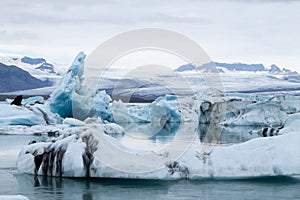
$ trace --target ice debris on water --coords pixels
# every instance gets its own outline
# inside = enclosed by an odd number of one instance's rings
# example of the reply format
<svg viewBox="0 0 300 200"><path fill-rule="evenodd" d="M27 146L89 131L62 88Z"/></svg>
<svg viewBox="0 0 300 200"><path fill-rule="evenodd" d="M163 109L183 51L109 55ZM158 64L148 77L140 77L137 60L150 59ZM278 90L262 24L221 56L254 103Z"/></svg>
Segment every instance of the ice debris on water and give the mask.
<svg viewBox="0 0 300 200"><path fill-rule="evenodd" d="M11 105L7 102L0 103L0 125L24 125L31 128L21 128L25 131L33 129L38 130L42 133L53 133L57 138L42 142L31 142L21 150L17 164L18 170L25 173L51 176L74 177L138 178L151 179L172 179L187 178L194 179L212 177L244 177L285 175L300 174L300 154L297 150L300 141L299 128L300 97L285 95L270 97L258 96L254 98L248 95L236 94L227 96L220 91L191 97L180 97L173 95L169 95L157 98L154 102L147 104L130 105L119 101L113 101L105 91L92 91L83 85L85 53L80 53L58 86L50 96L49 100L45 101L40 97L35 97L23 100L21 106ZM142 155L139 151L126 149L114 139L127 133L121 125L132 123L144 123L156 128L156 124L162 129L169 129L171 123L185 123L194 122L207 125L216 124L227 126L259 126L263 127L249 133L264 136L240 144L225 146L220 145L210 149L209 154L204 149L204 144L195 139L177 160L169 160L164 167L156 171L134 174L124 171L113 169L101 162L101 155L105 155L105 151L110 151L100 145L100 140L105 138L119 148L137 156ZM169 159L173 152L165 152L164 157L157 153L158 159ZM36 128L40 125L48 125L47 128ZM192 127L187 131L196 131Z"/></svg>

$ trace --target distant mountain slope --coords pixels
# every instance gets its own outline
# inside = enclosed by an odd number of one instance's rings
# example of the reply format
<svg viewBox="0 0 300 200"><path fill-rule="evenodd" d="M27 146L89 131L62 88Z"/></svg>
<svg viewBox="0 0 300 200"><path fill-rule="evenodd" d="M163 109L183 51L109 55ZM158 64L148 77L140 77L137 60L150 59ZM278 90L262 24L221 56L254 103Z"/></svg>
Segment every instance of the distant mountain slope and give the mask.
<svg viewBox="0 0 300 200"><path fill-rule="evenodd" d="M21 62L33 65L42 64L42 63L46 63L46 60L43 58L31 58L26 56L22 58L21 57Z"/></svg>
<svg viewBox="0 0 300 200"><path fill-rule="evenodd" d="M66 73L68 66L63 64L51 63L47 61L43 58L32 58L27 56L11 55L0 54L0 63L2 63L9 66L12 65L16 66L28 72L33 76L41 80L46 80L48 79L54 82L61 78L64 73Z"/></svg>
<svg viewBox="0 0 300 200"><path fill-rule="evenodd" d="M209 62L211 63L207 63L200 66L196 66L190 63L191 64L186 64L179 67L174 70L178 72L192 71L196 70L196 69L204 73L226 73L226 71L237 72L267 72L271 74L290 75L298 75L298 73L284 68L282 69L274 64L267 68L262 64L255 64L235 63L227 63L213 62Z"/></svg>
<svg viewBox="0 0 300 200"><path fill-rule="evenodd" d="M19 60L23 63L31 65L37 65L37 67L35 67L35 69L46 72L54 74L59 74L56 70L53 64L48 63L44 58L31 58L26 56L20 59L22 60Z"/></svg>
<svg viewBox="0 0 300 200"><path fill-rule="evenodd" d="M186 64L179 67L175 69L175 71L180 72L189 71L196 70L196 66L190 63L188 64Z"/></svg>
<svg viewBox="0 0 300 200"><path fill-rule="evenodd" d="M38 88L50 86L53 84L47 80L46 81L42 81L30 75L27 71L23 70L18 67L14 66L10 66L0 63L0 92L8 92Z"/></svg>
<svg viewBox="0 0 300 200"><path fill-rule="evenodd" d="M265 68L263 64L251 64L237 63L227 64L229 63L224 63L214 62L215 65L219 67L225 68L231 71L262 71L266 71L267 69Z"/></svg>

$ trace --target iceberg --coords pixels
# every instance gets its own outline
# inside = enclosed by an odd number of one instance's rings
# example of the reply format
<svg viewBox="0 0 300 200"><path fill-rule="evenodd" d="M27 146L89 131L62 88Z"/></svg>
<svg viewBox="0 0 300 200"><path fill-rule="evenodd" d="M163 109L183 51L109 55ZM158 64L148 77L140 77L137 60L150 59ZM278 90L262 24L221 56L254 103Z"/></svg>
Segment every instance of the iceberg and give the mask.
<svg viewBox="0 0 300 200"><path fill-rule="evenodd" d="M36 101L37 100L41 100L41 98L37 97L39 98L32 98L28 100L24 106L19 106L11 105L7 102L3 103L0 103L0 126L15 125L31 126L38 125L47 125L60 124L62 123L62 119L58 114L54 113L51 112L48 105L39 103L32 105L30 105L31 103Z"/></svg>
<svg viewBox="0 0 300 200"><path fill-rule="evenodd" d="M74 118L81 120L97 115L103 119L112 122L112 116L109 105L111 98L107 95L105 91L92 91L87 88L83 85L84 64L84 60L86 56L82 51L75 59L73 63L69 69L67 73L62 79L60 83L50 96L50 97L47 103L49 104L51 112L59 114L63 118L67 117Z"/></svg>
<svg viewBox="0 0 300 200"><path fill-rule="evenodd" d="M198 140L194 140L192 144L187 148L177 160L173 160L170 156L176 148L164 153L147 152L138 150L133 150L119 144L115 139L110 136L105 134L101 126L90 124L89 128L78 127L78 131L74 134L65 134L51 141L31 144L23 147L19 155L17 166L19 171L27 173L42 175L68 177L89 177L112 178L162 179L166 180L177 179L229 178L241 178L265 176L290 176L300 174L300 154L298 147L300 140L299 128L300 114L297 113L290 116L287 120L284 128L280 130L281 136L272 137L256 138L243 143L226 146L216 146L209 152L202 151L205 145ZM138 160L144 158L144 162L130 162L124 157L111 157L111 147L118 149L124 153L129 154ZM164 167L154 170L137 173L112 167L111 165L115 164L119 165L123 169L128 169L140 171L142 167L146 169L151 165L155 165L161 162L164 163ZM105 162L106 158L117 162L110 165ZM104 141L110 142L111 146L104 142Z"/></svg>
<svg viewBox="0 0 300 200"><path fill-rule="evenodd" d="M22 195L0 195L0 200L30 200L28 198Z"/></svg>
<svg viewBox="0 0 300 200"><path fill-rule="evenodd" d="M0 124L3 125L23 125L28 126L37 125L42 124L40 125L45 125L47 124L47 120L43 110L38 107L29 107L29 108L21 106L17 106L4 103L0 104L0 108L1 112L0 113Z"/></svg>
<svg viewBox="0 0 300 200"><path fill-rule="evenodd" d="M178 105L179 105L176 95L168 95L164 97L160 97L150 104L146 104L142 106L136 106L128 107L120 101L114 101L111 105L112 99L105 91L93 91L83 85L84 76L84 60L86 56L83 52L80 52L67 72L63 77L56 89L51 93L50 97L46 102L41 95L22 100L23 108L12 108L13 112L10 113L11 117L6 115L7 112L2 112L3 116L0 115L0 124L5 125L26 125L31 126L41 124L50 124L69 123L70 121L64 120L64 118L71 118L83 121L90 117L100 117L102 123L110 123L115 122L118 124L130 123L134 122L141 123L155 123L159 124L163 127L167 123L181 122L182 118ZM9 107L1 109L8 111Z"/></svg>
<svg viewBox="0 0 300 200"><path fill-rule="evenodd" d="M120 101L114 101L111 107L112 112L114 120L119 124L130 123L159 123L163 127L167 123L179 123L183 120L179 109L177 97L173 95L169 95L157 98L153 103L137 106L132 106L127 108L125 104Z"/></svg>
<svg viewBox="0 0 300 200"><path fill-rule="evenodd" d="M283 106L284 102L280 101L281 98L270 98L262 101L244 98L226 97L228 98L221 98L214 101L207 101L205 100L200 103L200 108L199 123L214 123L233 126L253 126L276 127L282 127L284 124L289 114L297 112L296 108L292 108L289 106Z"/></svg>

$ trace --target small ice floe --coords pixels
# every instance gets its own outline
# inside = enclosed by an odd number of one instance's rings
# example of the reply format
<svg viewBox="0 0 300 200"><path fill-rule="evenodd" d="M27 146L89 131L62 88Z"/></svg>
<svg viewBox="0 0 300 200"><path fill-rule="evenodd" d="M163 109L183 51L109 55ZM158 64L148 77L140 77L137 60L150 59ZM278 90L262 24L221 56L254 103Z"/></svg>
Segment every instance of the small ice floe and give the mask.
<svg viewBox="0 0 300 200"><path fill-rule="evenodd" d="M28 200L30 199L22 195L0 195L0 200Z"/></svg>

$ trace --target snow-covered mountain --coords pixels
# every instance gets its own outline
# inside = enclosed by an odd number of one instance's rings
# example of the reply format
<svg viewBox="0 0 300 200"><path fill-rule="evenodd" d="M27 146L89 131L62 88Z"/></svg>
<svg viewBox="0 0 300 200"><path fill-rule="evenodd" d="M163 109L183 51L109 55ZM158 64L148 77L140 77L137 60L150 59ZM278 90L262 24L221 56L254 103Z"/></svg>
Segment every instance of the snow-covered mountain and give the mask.
<svg viewBox="0 0 300 200"><path fill-rule="evenodd" d="M63 74L67 71L67 65L48 62L43 58L33 58L26 56L14 55L10 55L0 54L0 63L4 64L8 66L12 66L10 65L16 66L28 72L34 77L41 80L49 80L53 82L55 82L61 78Z"/></svg>
<svg viewBox="0 0 300 200"><path fill-rule="evenodd" d="M0 64L0 92L8 92L21 90L25 90L38 88L51 86L52 84L50 81L46 80L43 81L32 76L26 71L22 69L12 65L8 66L1 63Z"/></svg>
<svg viewBox="0 0 300 200"><path fill-rule="evenodd" d="M188 64L183 65L175 69L176 72L180 72L193 71L198 70L205 73L216 73L237 72L267 72L271 74L290 75L299 75L298 73L285 68L281 69L281 68L274 64L273 63L270 67L266 67L262 64L255 64L235 63L229 63L213 62L209 62L211 63L207 63L200 66L196 66L190 63Z"/></svg>
<svg viewBox="0 0 300 200"><path fill-rule="evenodd" d="M194 92L200 92L206 87L206 83L197 71L209 74L205 77L210 79L210 84L217 85L221 83L227 92L257 93L266 92L289 93L293 92L298 94L300 90L300 75L296 72L273 65L266 67L262 64L227 63L215 62L211 62L200 66L196 66L192 64L182 65L173 71L165 72L159 69L153 70L150 74L145 68L145 71L132 70L129 68L117 66L113 66L111 70L105 72L100 81L98 89L103 90L117 98L129 97L143 101L151 101L159 96L166 94L175 94L188 95L190 91L186 89L192 87ZM62 65L48 62L43 58L32 58L25 56L0 55L0 63L16 66L30 73L32 76L41 80L48 80L52 82L52 87L16 92L12 94L50 94L55 87L55 83L59 81L64 73L67 71L68 65ZM219 78L215 78L216 74Z"/></svg>
<svg viewBox="0 0 300 200"><path fill-rule="evenodd" d="M0 54L1 75L0 84L0 92L4 92L6 93L18 91L29 90L33 89L40 88L48 90L47 88L52 86L56 84L61 78L63 74L67 72L68 65L52 63L43 58L32 58L27 56L13 55Z"/></svg>

